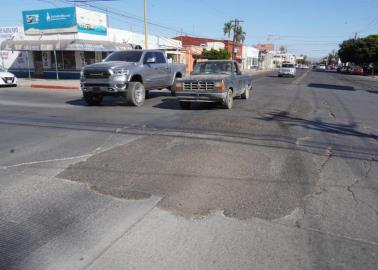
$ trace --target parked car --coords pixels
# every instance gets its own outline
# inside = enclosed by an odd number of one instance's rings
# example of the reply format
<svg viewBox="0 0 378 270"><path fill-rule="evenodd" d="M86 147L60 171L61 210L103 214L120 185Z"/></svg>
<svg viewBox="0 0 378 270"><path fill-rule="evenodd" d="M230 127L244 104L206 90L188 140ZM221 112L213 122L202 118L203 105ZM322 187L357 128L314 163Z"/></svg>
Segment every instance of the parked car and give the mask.
<svg viewBox="0 0 378 270"><path fill-rule="evenodd" d="M318 65L317 64L316 70L319 71L325 71L326 69L326 65L322 64Z"/></svg>
<svg viewBox="0 0 378 270"><path fill-rule="evenodd" d="M231 109L233 105L233 98L240 95L242 99L248 99L252 88L252 78L248 75L243 75L238 66L237 62L228 60L214 60L198 63L194 68L194 70L190 76L177 80L175 87L176 94L182 109L190 109L192 102L218 102L222 104L224 108Z"/></svg>
<svg viewBox="0 0 378 270"><path fill-rule="evenodd" d="M352 74L355 75L364 75L364 69L362 67L358 66L354 66L352 69Z"/></svg>
<svg viewBox="0 0 378 270"><path fill-rule="evenodd" d="M280 68L278 72L278 77L288 76L293 77L297 76L296 75L296 69L295 64L291 63L286 63L284 62Z"/></svg>
<svg viewBox="0 0 378 270"><path fill-rule="evenodd" d="M15 75L9 72L5 69L1 67L0 68L0 86L17 86L17 79Z"/></svg>
<svg viewBox="0 0 378 270"><path fill-rule="evenodd" d="M174 96L173 86L176 79L182 77L185 73L185 66L180 64L169 64L164 53L159 50L130 50L128 51L118 51L111 54L101 63L92 64L84 67L81 72L81 88L84 99L88 105L100 105L104 96L123 96L127 98L128 102L134 106L143 106L148 90L169 88Z"/></svg>

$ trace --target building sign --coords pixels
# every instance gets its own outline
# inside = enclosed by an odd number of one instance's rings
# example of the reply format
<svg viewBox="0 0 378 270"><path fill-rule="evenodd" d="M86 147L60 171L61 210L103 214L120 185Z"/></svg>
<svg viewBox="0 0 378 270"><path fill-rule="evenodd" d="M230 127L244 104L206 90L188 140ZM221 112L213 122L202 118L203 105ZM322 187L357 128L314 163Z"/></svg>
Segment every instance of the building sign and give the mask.
<svg viewBox="0 0 378 270"><path fill-rule="evenodd" d="M20 32L18 27L0 27L0 40L5 39L11 39Z"/></svg>
<svg viewBox="0 0 378 270"><path fill-rule="evenodd" d="M105 14L97 12L87 10L80 8L76 8L76 15L78 32L99 35L107 35L107 17Z"/></svg>
<svg viewBox="0 0 378 270"><path fill-rule="evenodd" d="M26 11L22 12L23 17L23 21L25 34L30 35L50 34L55 33L64 33L77 32L76 17L76 11L74 7L69 7L65 8L60 8L40 10Z"/></svg>
<svg viewBox="0 0 378 270"><path fill-rule="evenodd" d="M46 34L69 33L75 33L79 32L98 35L107 35L107 16L102 13L91 11L76 7L67 7L65 8L59 8L39 10L24 11L22 12L23 18L24 30L26 35L39 35Z"/></svg>

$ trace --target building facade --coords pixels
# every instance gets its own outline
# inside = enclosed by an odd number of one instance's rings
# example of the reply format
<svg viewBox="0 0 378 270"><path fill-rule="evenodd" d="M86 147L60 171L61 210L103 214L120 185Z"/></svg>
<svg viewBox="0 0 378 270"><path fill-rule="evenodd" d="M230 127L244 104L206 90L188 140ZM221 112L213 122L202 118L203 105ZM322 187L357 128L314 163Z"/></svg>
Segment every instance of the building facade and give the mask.
<svg viewBox="0 0 378 270"><path fill-rule="evenodd" d="M144 34L108 27L106 15L96 12L84 10L80 8L70 7L69 8L28 11L23 12L24 27L15 27L12 33L0 35L1 40L1 65L20 77L65 78L79 78L81 68L86 65L101 62L110 52L144 47ZM181 63L182 59L181 53L182 47L180 41L154 35L148 35L148 49L161 49L165 51L170 62ZM4 28L0 33L12 31Z"/></svg>

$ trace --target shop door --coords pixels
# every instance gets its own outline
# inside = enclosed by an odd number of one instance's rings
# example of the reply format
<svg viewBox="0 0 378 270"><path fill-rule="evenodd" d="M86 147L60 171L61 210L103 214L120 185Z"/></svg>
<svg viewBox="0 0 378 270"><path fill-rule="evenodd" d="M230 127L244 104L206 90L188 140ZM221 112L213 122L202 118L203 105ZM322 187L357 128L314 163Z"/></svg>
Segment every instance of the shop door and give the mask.
<svg viewBox="0 0 378 270"><path fill-rule="evenodd" d="M42 52L36 51L37 52L33 52L33 56L35 71L34 76L37 78L42 78L43 76L43 67L42 56Z"/></svg>

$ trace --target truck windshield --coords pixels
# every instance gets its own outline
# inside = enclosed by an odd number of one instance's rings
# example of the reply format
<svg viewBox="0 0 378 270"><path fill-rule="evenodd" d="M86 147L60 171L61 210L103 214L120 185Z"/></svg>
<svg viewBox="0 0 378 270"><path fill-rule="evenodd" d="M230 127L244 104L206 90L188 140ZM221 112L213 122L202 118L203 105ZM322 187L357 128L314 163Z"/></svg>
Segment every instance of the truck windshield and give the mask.
<svg viewBox="0 0 378 270"><path fill-rule="evenodd" d="M108 56L105 60L105 62L115 61L134 62L139 62L141 58L143 52L141 51L120 51L118 52L114 52Z"/></svg>
<svg viewBox="0 0 378 270"><path fill-rule="evenodd" d="M282 67L285 68L294 68L294 64L282 64Z"/></svg>
<svg viewBox="0 0 378 270"><path fill-rule="evenodd" d="M231 74L232 68L232 63L230 62L206 62L202 63L199 63L195 66L192 74L194 75L207 74Z"/></svg>

